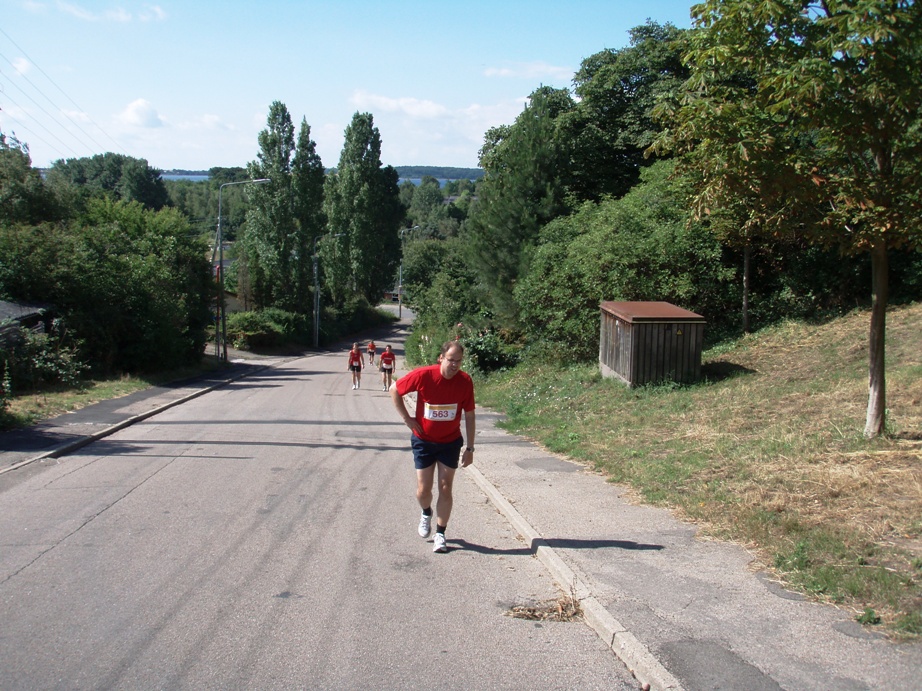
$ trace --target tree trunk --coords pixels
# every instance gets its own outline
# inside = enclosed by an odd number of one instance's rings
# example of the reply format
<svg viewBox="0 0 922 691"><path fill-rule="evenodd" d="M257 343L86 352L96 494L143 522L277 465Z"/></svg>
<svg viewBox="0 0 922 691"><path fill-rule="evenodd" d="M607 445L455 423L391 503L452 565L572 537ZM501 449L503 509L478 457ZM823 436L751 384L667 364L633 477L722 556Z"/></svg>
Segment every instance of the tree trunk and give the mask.
<svg viewBox="0 0 922 691"><path fill-rule="evenodd" d="M751 244L747 241L744 250L743 283L742 308L742 330L744 334L748 334L750 329L749 312L750 280L751 248Z"/></svg>
<svg viewBox="0 0 922 691"><path fill-rule="evenodd" d="M886 313L888 299L888 256L886 246L882 241L871 248L873 297L869 343L869 395L866 424L864 432L866 438L876 437L885 431L886 400L885 357Z"/></svg>

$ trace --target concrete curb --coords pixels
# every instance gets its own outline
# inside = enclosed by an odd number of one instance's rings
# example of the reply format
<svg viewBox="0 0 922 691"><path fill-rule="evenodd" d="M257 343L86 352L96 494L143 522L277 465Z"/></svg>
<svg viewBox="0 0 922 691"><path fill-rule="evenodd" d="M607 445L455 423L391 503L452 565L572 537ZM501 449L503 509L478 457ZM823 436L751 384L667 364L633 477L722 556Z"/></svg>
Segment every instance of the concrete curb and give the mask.
<svg viewBox="0 0 922 691"><path fill-rule="evenodd" d="M269 365L252 370L239 373L182 397L163 404L143 413L132 416L118 423L100 431L61 445L34 457L24 460L0 470L0 475L13 471L38 461L53 458L59 458L93 442L108 436L118 431L173 407L194 399L204 394L248 376L267 369Z"/></svg>
<svg viewBox="0 0 922 691"><path fill-rule="evenodd" d="M681 685L637 638L614 618L607 609L592 596L590 590L512 505L477 468L469 465L466 469L480 488L520 535L526 540L553 577L560 588L579 600L586 623L627 667L645 689L682 691Z"/></svg>

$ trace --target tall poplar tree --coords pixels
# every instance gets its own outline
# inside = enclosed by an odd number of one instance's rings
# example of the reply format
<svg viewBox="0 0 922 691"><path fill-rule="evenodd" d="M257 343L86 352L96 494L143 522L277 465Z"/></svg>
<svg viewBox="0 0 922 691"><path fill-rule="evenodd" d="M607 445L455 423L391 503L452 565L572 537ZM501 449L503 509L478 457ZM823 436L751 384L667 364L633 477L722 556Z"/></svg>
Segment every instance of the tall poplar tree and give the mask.
<svg viewBox="0 0 922 691"><path fill-rule="evenodd" d="M321 159L316 150L316 144L310 137L310 128L305 119L302 119L292 165L294 213L298 228L296 252L298 259L293 268L293 276L296 302L304 310L312 302L308 298L307 287L313 282L311 257L316 240L324 233L326 221L323 206L325 174Z"/></svg>
<svg viewBox="0 0 922 691"><path fill-rule="evenodd" d="M250 179L269 178L271 183L246 187L253 204L247 215L247 220L242 242L242 262L245 279L239 282L248 286L257 308L273 306L302 313L310 312L312 303L309 298L312 272L311 244L323 226L322 207L322 184L323 168L314 143L310 138L310 128L303 119L296 145L293 125L288 109L283 103L276 101L271 105L266 129L260 132L258 138L260 149L257 160L250 163L247 168Z"/></svg>
<svg viewBox="0 0 922 691"><path fill-rule="evenodd" d="M345 131L345 142L336 172L327 177L325 188L325 207L329 235L334 236L322 247L326 280L337 303L344 304L351 293L361 294L372 304L376 304L386 290L392 287L400 255L399 228L404 212L399 200L398 173L392 166L381 167L381 138L370 113L356 113Z"/></svg>

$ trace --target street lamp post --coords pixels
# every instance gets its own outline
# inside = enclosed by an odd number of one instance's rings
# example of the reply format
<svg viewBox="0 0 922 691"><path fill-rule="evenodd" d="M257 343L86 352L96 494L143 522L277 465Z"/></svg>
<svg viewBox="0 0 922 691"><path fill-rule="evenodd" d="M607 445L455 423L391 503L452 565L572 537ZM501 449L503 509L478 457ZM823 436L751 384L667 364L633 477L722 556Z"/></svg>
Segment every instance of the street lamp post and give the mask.
<svg viewBox="0 0 922 691"><path fill-rule="evenodd" d="M402 270L405 247L405 237L406 233L421 228L417 225L412 228L400 230L401 244L401 258L399 270L398 284L397 288L398 292L398 318L402 318L402 299L403 287Z"/></svg>
<svg viewBox="0 0 922 691"><path fill-rule="evenodd" d="M318 263L317 245L317 241L324 237L331 237L335 238L345 236L344 232L338 234L323 236L315 236L313 243L313 266L314 288L314 317L313 340L315 349L319 348L319 329L320 307L320 293Z"/></svg>
<svg viewBox="0 0 922 691"><path fill-rule="evenodd" d="M215 355L220 357L225 364L228 360L226 338L226 314L224 280L224 267L222 221L222 194L225 187L232 185L268 183L271 179L265 178L223 183L219 188L219 199L217 233L218 256L219 260L218 267L219 288L218 305L218 320L221 324L215 323ZM219 343L223 350L219 348Z"/></svg>

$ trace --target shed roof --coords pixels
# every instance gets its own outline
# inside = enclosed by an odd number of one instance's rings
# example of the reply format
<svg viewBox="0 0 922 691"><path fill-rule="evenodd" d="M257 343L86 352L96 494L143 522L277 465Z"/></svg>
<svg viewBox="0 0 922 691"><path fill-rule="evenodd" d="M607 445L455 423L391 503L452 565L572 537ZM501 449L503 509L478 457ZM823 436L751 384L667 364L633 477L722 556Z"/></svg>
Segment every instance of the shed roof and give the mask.
<svg viewBox="0 0 922 691"><path fill-rule="evenodd" d="M601 309L629 323L644 322L704 322L705 318L700 315L667 302L655 301L635 301L627 302L603 301L600 305Z"/></svg>
<svg viewBox="0 0 922 691"><path fill-rule="evenodd" d="M47 306L43 305L12 302L0 300L0 322L11 320L20 320L28 318L32 316L41 315Z"/></svg>

